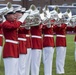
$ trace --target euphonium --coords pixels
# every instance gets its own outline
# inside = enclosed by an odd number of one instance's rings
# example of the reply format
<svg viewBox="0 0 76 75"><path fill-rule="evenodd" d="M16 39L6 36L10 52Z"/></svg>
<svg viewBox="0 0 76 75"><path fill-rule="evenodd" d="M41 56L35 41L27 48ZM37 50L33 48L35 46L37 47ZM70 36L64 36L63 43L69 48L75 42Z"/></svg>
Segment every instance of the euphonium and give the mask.
<svg viewBox="0 0 76 75"><path fill-rule="evenodd" d="M50 11L51 17L51 19L53 19L57 20L58 18L58 13L54 10L52 11Z"/></svg>
<svg viewBox="0 0 76 75"><path fill-rule="evenodd" d="M31 5L29 11L28 10L29 14L29 15L26 19L26 25L24 26L36 26L40 25L41 21L39 13L39 11L36 7L35 5Z"/></svg>
<svg viewBox="0 0 76 75"><path fill-rule="evenodd" d="M70 20L70 22L73 27L76 26L76 15L73 15Z"/></svg>
<svg viewBox="0 0 76 75"><path fill-rule="evenodd" d="M10 2L8 2L6 6L6 7L0 9L0 15L4 15L12 6Z"/></svg>
<svg viewBox="0 0 76 75"><path fill-rule="evenodd" d="M46 5L43 9L43 11L40 15L42 22L43 25L51 25L51 23L50 20L51 22L50 17L51 17L50 12L47 6Z"/></svg>
<svg viewBox="0 0 76 75"><path fill-rule="evenodd" d="M64 19L64 23L68 25L70 25L70 21L72 16L72 13L70 9L67 9L65 13L63 13L62 18Z"/></svg>
<svg viewBox="0 0 76 75"><path fill-rule="evenodd" d="M50 11L51 16L51 20L55 20L53 24L56 25L54 24L59 25L60 25L61 12L60 11L58 7L55 7L54 10Z"/></svg>

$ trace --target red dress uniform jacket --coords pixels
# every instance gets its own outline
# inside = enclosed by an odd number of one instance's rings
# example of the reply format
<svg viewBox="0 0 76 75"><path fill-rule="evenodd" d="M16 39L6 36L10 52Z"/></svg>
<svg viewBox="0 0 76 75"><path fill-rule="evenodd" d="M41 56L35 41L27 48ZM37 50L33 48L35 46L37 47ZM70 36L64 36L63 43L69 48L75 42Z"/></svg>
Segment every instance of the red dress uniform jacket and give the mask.
<svg viewBox="0 0 76 75"><path fill-rule="evenodd" d="M27 49L26 40L27 42L26 38L26 34L28 30L27 30L24 28L20 27L18 31L18 36L19 44L19 48L18 48L20 52L20 54L27 54Z"/></svg>
<svg viewBox="0 0 76 75"><path fill-rule="evenodd" d="M38 25L40 26L35 26L31 27L31 33L32 45L32 49L42 49L42 45L43 47L42 42L42 25Z"/></svg>
<svg viewBox="0 0 76 75"><path fill-rule="evenodd" d="M14 58L18 58L19 56L18 43L18 32L17 28L19 28L21 24L21 22L15 21L11 22L9 21L5 21L2 26L3 28L3 32L5 39L5 43L3 51L3 58L14 57Z"/></svg>
<svg viewBox="0 0 76 75"><path fill-rule="evenodd" d="M74 28L74 32L76 33L76 25ZM76 43L76 34L74 40Z"/></svg>
<svg viewBox="0 0 76 75"><path fill-rule="evenodd" d="M72 26L67 26L66 31L72 32L74 29Z"/></svg>
<svg viewBox="0 0 76 75"><path fill-rule="evenodd" d="M74 40L76 43L76 34Z"/></svg>
<svg viewBox="0 0 76 75"><path fill-rule="evenodd" d="M56 34L56 47L60 47L61 46L66 47L66 24L61 24L61 26L60 27L56 25L54 26L54 30Z"/></svg>
<svg viewBox="0 0 76 75"><path fill-rule="evenodd" d="M4 45L3 44L3 37L2 28L2 24L0 24L0 46Z"/></svg>
<svg viewBox="0 0 76 75"><path fill-rule="evenodd" d="M46 25L44 28L43 26L43 32L42 30L43 34L43 47L54 47L54 40L53 31L53 27L48 28Z"/></svg>
<svg viewBox="0 0 76 75"><path fill-rule="evenodd" d="M31 48L31 44L32 46L31 41L31 34L29 29L27 33L26 32L26 36L27 42L26 40L27 46L27 48Z"/></svg>

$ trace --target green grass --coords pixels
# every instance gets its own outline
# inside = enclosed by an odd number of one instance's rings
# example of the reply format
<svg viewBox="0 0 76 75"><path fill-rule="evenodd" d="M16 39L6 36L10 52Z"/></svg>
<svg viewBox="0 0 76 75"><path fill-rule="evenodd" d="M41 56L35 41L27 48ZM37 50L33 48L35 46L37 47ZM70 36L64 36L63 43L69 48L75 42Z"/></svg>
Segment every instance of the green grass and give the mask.
<svg viewBox="0 0 76 75"><path fill-rule="evenodd" d="M0 64L0 75L4 75L4 70L3 61L1 61Z"/></svg>
<svg viewBox="0 0 76 75"><path fill-rule="evenodd" d="M67 35L67 51L66 55L65 68L65 74L63 75L76 75L76 62L74 60L74 35ZM56 57L55 58L56 54L56 50L54 53L53 67L53 74L51 75L57 75L56 72L56 67L55 63ZM4 75L4 69L3 62L1 62L0 65L0 75ZM44 70L43 72L44 66L43 68L43 63L41 61L40 71L40 75L44 75Z"/></svg>

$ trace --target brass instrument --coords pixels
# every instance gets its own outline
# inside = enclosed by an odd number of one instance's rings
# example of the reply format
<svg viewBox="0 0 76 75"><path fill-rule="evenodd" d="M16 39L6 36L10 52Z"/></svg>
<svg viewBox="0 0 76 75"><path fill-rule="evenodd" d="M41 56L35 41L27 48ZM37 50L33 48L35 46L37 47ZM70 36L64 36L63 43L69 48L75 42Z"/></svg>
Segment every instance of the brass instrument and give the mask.
<svg viewBox="0 0 76 75"><path fill-rule="evenodd" d="M12 6L12 5L9 1L6 6L6 7L0 9L0 15L5 15L7 12Z"/></svg>
<svg viewBox="0 0 76 75"><path fill-rule="evenodd" d="M70 22L73 27L76 26L76 15L73 15L70 20Z"/></svg>
<svg viewBox="0 0 76 75"><path fill-rule="evenodd" d="M8 10L12 7L10 2L8 2L6 6L6 7L0 9L0 23L4 21L5 21L4 15L6 14Z"/></svg>
<svg viewBox="0 0 76 75"><path fill-rule="evenodd" d="M72 13L70 9L67 9L65 13L60 12L60 9L58 7L57 10L56 10L58 14L57 21L56 19L55 24L61 25L61 23L66 23L64 24L70 25L70 20L72 16Z"/></svg>
<svg viewBox="0 0 76 75"><path fill-rule="evenodd" d="M52 11L50 11L51 17L51 19L53 19L57 20L58 18L58 13L54 10Z"/></svg>
<svg viewBox="0 0 76 75"><path fill-rule="evenodd" d="M51 19L50 20L51 15L50 12L47 6L47 4L43 9L43 11L40 15L42 22L43 25L51 25L51 21L50 23Z"/></svg>
<svg viewBox="0 0 76 75"><path fill-rule="evenodd" d="M14 12L21 11L22 7L23 6L19 6L19 7L14 8Z"/></svg>
<svg viewBox="0 0 76 75"><path fill-rule="evenodd" d="M72 13L70 9L67 9L65 13L63 13L62 18L64 19L64 23L68 25L72 25L70 23L70 21L72 17Z"/></svg>
<svg viewBox="0 0 76 75"><path fill-rule="evenodd" d="M25 12L29 13L29 14L25 21L26 21L26 25L24 26L36 26L40 25L41 21L39 11L36 7L35 5L31 5L29 10Z"/></svg>
<svg viewBox="0 0 76 75"><path fill-rule="evenodd" d="M56 25L60 25L61 23L60 19L61 21L61 13L59 8L57 7L55 7L53 11L50 12L51 16L51 20L55 20L53 24Z"/></svg>

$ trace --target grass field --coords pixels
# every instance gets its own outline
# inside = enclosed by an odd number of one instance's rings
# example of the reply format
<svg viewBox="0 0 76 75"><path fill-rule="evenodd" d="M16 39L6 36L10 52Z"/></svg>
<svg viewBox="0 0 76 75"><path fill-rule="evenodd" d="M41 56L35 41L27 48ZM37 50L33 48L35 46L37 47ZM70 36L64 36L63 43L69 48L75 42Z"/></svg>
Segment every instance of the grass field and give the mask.
<svg viewBox="0 0 76 75"><path fill-rule="evenodd" d="M76 62L74 60L74 35L67 35L67 51L66 55L65 68L65 74L63 75L76 75ZM55 58L56 54L56 50L54 53L53 67L53 74L51 75L57 75L56 72L56 67L55 62L56 58L55 60L56 56ZM4 75L4 71L3 62L1 62L0 65L0 75ZM40 71L40 75L44 75L44 73L43 68L44 70L43 65L41 61Z"/></svg>

